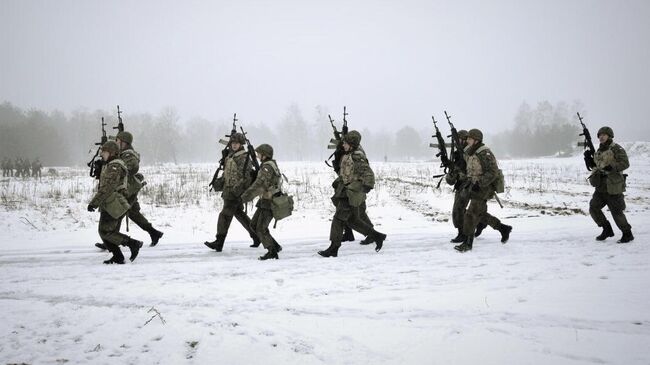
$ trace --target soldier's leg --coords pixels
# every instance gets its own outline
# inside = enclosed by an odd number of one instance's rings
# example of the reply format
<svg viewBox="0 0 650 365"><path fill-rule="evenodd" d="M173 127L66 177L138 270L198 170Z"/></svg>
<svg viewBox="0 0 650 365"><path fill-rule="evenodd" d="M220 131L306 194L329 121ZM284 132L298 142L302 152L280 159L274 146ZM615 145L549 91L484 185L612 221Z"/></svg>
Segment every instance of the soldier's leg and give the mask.
<svg viewBox="0 0 650 365"><path fill-rule="evenodd" d="M606 218L602 210L606 205L606 194L600 193L595 191L589 204L589 212L591 216L594 221L599 227L603 227L608 223Z"/></svg>
<svg viewBox="0 0 650 365"><path fill-rule="evenodd" d="M463 252L471 250L473 246L474 233L477 225L487 210L487 201L480 199L471 199L468 207L465 212L463 225L463 232L466 237L465 241L461 245L453 247L458 251Z"/></svg>
<svg viewBox="0 0 650 365"><path fill-rule="evenodd" d="M268 228L273 218L272 209L258 208L256 214L259 212L258 220L256 220L255 231L260 240L268 252L264 255L259 258L261 260L273 259L277 259L278 255L277 244L274 238L272 237Z"/></svg>
<svg viewBox="0 0 650 365"><path fill-rule="evenodd" d="M218 218L217 229L217 238L221 236L224 237L226 236L234 215L236 211L237 207L237 201L229 200L224 199L223 207L220 213Z"/></svg>
<svg viewBox="0 0 650 365"><path fill-rule="evenodd" d="M469 189L460 189L455 192L454 196L454 200L452 210L452 222L454 226L458 231L457 236L450 241L453 243L459 243L464 242L465 238L463 231L463 226L464 216L467 205L469 202Z"/></svg>
<svg viewBox="0 0 650 365"><path fill-rule="evenodd" d="M631 226L628 222L625 215L624 210L626 209L626 205L623 194L618 194L616 195L609 195L609 196L606 202L608 207L617 226L622 232L631 231Z"/></svg>
<svg viewBox="0 0 650 365"><path fill-rule="evenodd" d="M246 229L250 236L253 240L253 244L259 245L260 239L256 231L251 224L251 220L248 216L244 210L244 205L241 203L239 203L236 208L234 216L241 225Z"/></svg>
<svg viewBox="0 0 650 365"><path fill-rule="evenodd" d="M375 230L373 226L368 224L361 217L361 207L350 207L350 211L351 213L347 221L347 223L351 228L360 233L368 237L369 242L374 242L376 245L376 251L379 252L383 246L383 243L386 238L386 235Z"/></svg>
<svg viewBox="0 0 650 365"><path fill-rule="evenodd" d="M128 241L129 237L119 232L121 220L114 219L107 212L101 212L99 221L98 232L107 249L113 254L112 258L104 262L108 264L113 263L121 264L124 263L124 257L119 247Z"/></svg>
<svg viewBox="0 0 650 365"><path fill-rule="evenodd" d="M367 206L365 200L359 208L359 215L360 219L368 225L374 228L374 225L367 214ZM367 245L373 243L373 240L371 236L367 236L361 241L360 242L361 245Z"/></svg>
<svg viewBox="0 0 650 365"><path fill-rule="evenodd" d="M347 221L349 218L350 213L349 206L343 205L342 200L336 203L336 211L332 220L329 239L330 239L330 245L326 250L318 251L318 254L324 257L337 257L343 236L344 230L347 225Z"/></svg>

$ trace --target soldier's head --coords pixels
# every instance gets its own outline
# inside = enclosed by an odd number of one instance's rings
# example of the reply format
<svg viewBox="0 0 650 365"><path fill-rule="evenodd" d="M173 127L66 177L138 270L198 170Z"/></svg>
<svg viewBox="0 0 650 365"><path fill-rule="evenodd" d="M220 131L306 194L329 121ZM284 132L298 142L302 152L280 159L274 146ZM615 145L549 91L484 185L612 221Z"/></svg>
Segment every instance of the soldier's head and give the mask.
<svg viewBox="0 0 650 365"><path fill-rule="evenodd" d="M273 157L274 151L272 146L268 144L260 144L255 150L257 154L259 159L262 161L273 159Z"/></svg>
<svg viewBox="0 0 650 365"><path fill-rule="evenodd" d="M116 142L114 141L108 141L102 145L101 152L102 159L105 161L108 161L115 157L119 154L120 148Z"/></svg>
<svg viewBox="0 0 650 365"><path fill-rule="evenodd" d="M133 141L133 136L130 132L124 131L122 131L118 133L116 137L116 141L121 150L123 150L127 148L132 145Z"/></svg>
<svg viewBox="0 0 650 365"><path fill-rule="evenodd" d="M468 146L472 146L476 144L481 143L483 139L483 133L478 129L472 129L468 132L467 143Z"/></svg>
<svg viewBox="0 0 650 365"><path fill-rule="evenodd" d="M361 136L359 132L355 130L351 130L353 131L350 131L344 136L343 141L343 147L346 152L353 150L359 147L361 140Z"/></svg>
<svg viewBox="0 0 650 365"><path fill-rule="evenodd" d="M604 126L599 129L597 133L597 136L601 144L602 143L606 143L609 139L613 139L614 137L613 129L607 126Z"/></svg>
<svg viewBox="0 0 650 365"><path fill-rule="evenodd" d="M231 148L233 151L237 151L241 149L242 145L245 144L245 138L243 134L241 133L236 133L231 136L230 140L230 144Z"/></svg>
<svg viewBox="0 0 650 365"><path fill-rule="evenodd" d="M461 147L463 147L467 145L468 132L465 130L461 130L459 131L458 132L459 139L460 141Z"/></svg>

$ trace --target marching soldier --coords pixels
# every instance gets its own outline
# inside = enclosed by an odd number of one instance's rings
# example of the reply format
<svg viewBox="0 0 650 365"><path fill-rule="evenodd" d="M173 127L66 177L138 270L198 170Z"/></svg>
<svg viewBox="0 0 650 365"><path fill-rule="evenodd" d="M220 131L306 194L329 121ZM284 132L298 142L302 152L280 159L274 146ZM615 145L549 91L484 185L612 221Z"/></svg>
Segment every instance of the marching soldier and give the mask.
<svg viewBox="0 0 650 365"><path fill-rule="evenodd" d="M466 167L464 171L457 167L452 173L446 175L445 179L448 184L454 186L454 201L452 211L452 221L455 228L457 228L458 233L456 237L450 240L451 243L463 243L466 237L463 231L463 224L465 212L470 199L470 190L466 188L471 183L467 176ZM485 212L484 216L478 224L473 237L478 237L481 233L483 229L489 225L494 229L500 231L502 235L502 241L508 241L509 230L500 229L499 220L487 212ZM460 143L459 149L463 150L467 145L468 132L465 129L458 131Z"/></svg>
<svg viewBox="0 0 650 365"><path fill-rule="evenodd" d="M40 180L41 178L41 171L43 166L42 165L39 158L37 157L32 163L32 167L31 165L32 171L32 177L38 177Z"/></svg>
<svg viewBox="0 0 650 365"><path fill-rule="evenodd" d="M477 129L472 129L468 132L467 145L465 148L465 152L467 164L467 175L468 183L465 188L469 196L469 205L466 210L463 219L463 232L465 240L463 244L453 247L460 252L465 252L472 249L473 242L477 225L480 221L484 220L501 232L502 237L501 242L506 243L509 238L512 227L501 223L497 218L487 214L487 200L491 199L494 195L496 190L495 186L500 178L500 173L496 159L488 147L482 143L483 135L481 131Z"/></svg>
<svg viewBox="0 0 650 365"><path fill-rule="evenodd" d="M256 205L257 209L251 221L251 225L262 244L267 251L267 253L259 258L259 260L278 259L278 252L282 250L270 233L268 226L273 218L273 214L271 208L271 203L274 195L281 192L281 174L276 162L273 158L273 147L267 144L261 144L255 150L259 159L262 163L257 178L249 188L241 195L241 199L244 204L252 200L256 197L260 197Z"/></svg>
<svg viewBox="0 0 650 365"><path fill-rule="evenodd" d="M613 228L602 211L606 205L609 209L616 225L624 233L618 243L627 243L634 240L631 227L626 218L624 211L626 207L623 193L626 189L626 175L621 173L630 166L625 149L613 141L614 135L613 130L609 127L601 127L597 134L600 145L594 156L595 168L589 178L591 185L595 187L595 191L590 202L590 214L596 224L603 229L602 233L595 238L600 242L614 236Z"/></svg>
<svg viewBox="0 0 650 365"><path fill-rule="evenodd" d="M346 225L368 237L376 244L376 252L380 251L386 238L385 234L378 232L361 218L361 207L366 199L366 195L374 186L374 174L365 155L359 148L361 137L360 133L356 131L351 131L343 138L343 146L345 153L342 158L339 176L333 184L336 190L332 199L336 206L336 211L331 225L330 236L331 245L325 250L317 252L324 257L337 257L338 250L341 245L344 229Z"/></svg>
<svg viewBox="0 0 650 365"><path fill-rule="evenodd" d="M223 176L223 189L222 196L224 203L218 219L216 240L211 242L204 242L206 246L219 252L222 251L227 233L234 216L248 232L253 241L252 247L256 247L260 245L260 240L251 225L251 221L245 212L241 197L245 190L250 186L252 178L252 164L246 151L243 146L245 142L244 134L236 133L231 136L229 156L225 160Z"/></svg>
<svg viewBox="0 0 650 365"><path fill-rule="evenodd" d="M88 205L87 210L92 212L99 207L100 217L98 232L105 246L114 255L103 264L124 264L124 257L119 246L128 246L131 252L130 261L134 261L137 256L142 245L141 241L135 240L128 236L119 232L122 220L129 209L129 204L124 195L128 184L128 170L126 164L118 158L119 152L119 145L113 141L108 141L101 147L101 157L106 163L102 168L98 190Z"/></svg>

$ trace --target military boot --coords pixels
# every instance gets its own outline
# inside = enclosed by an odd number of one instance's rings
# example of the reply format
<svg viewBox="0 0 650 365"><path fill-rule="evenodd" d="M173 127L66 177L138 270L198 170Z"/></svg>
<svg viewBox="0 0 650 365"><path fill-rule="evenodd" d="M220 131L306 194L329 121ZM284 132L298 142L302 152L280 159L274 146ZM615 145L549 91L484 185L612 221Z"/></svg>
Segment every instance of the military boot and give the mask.
<svg viewBox="0 0 650 365"><path fill-rule="evenodd" d="M458 235L454 238L449 241L452 243L460 243L464 242L466 237L465 236L462 232L462 228L458 228Z"/></svg>
<svg viewBox="0 0 650 365"><path fill-rule="evenodd" d="M505 244L509 239L510 234L512 230L512 226L501 224L499 224L498 230L501 234L501 242Z"/></svg>
<svg viewBox="0 0 650 365"><path fill-rule="evenodd" d="M164 234L163 232L159 231L152 227L146 232L148 232L151 238L151 242L150 246L152 247L157 245L160 239Z"/></svg>
<svg viewBox="0 0 650 365"><path fill-rule="evenodd" d="M128 247L129 248L131 253L130 257L130 261L133 262L137 256L139 252L139 249L143 246L143 242L130 238L123 245Z"/></svg>
<svg viewBox="0 0 650 365"><path fill-rule="evenodd" d="M614 237L614 233L611 225L609 221L605 221L605 222L602 227L603 229L602 233L598 236L596 238L597 241L603 241L610 237Z"/></svg>
<svg viewBox="0 0 650 365"><path fill-rule="evenodd" d="M374 242L374 240L372 236L370 235L366 237L361 241L360 240L360 245L368 245Z"/></svg>
<svg viewBox="0 0 650 365"><path fill-rule="evenodd" d="M317 253L323 257L337 257L338 253L338 250L341 245L340 243L336 242L331 242L330 246L325 250L324 251L320 251Z"/></svg>
<svg viewBox="0 0 650 365"><path fill-rule="evenodd" d="M377 231L375 231L369 236L371 236L376 245L376 246L375 252L379 252L383 246L384 241L387 237L387 235Z"/></svg>
<svg viewBox="0 0 650 365"><path fill-rule="evenodd" d="M472 250L473 242L474 237L467 236L464 242L460 245L454 247L456 250L462 253L467 251Z"/></svg>
<svg viewBox="0 0 650 365"><path fill-rule="evenodd" d="M277 253L281 252L283 248L282 247L273 237L273 243L275 247L275 249Z"/></svg>
<svg viewBox="0 0 650 365"><path fill-rule="evenodd" d="M626 243L630 242L634 240L634 237L631 231L632 230L628 230L623 232L623 235L620 240L617 241L617 243Z"/></svg>
<svg viewBox="0 0 650 365"><path fill-rule="evenodd" d="M95 247L96 247L102 250L106 250L108 249L106 245L103 243L95 243Z"/></svg>
<svg viewBox="0 0 650 365"><path fill-rule="evenodd" d="M107 247L113 255L110 259L103 261L104 264L124 264L124 257L119 247L117 246L110 247L110 249L107 245Z"/></svg>
<svg viewBox="0 0 650 365"><path fill-rule="evenodd" d="M258 258L258 260L262 260L275 259L279 259L279 257L275 246L271 246L268 250L266 254Z"/></svg>
<svg viewBox="0 0 650 365"><path fill-rule="evenodd" d="M346 226L343 234L342 241L343 242L350 242L355 241L355 238L352 229L348 226Z"/></svg>
<svg viewBox="0 0 650 365"><path fill-rule="evenodd" d="M487 223L479 222L477 225L474 237L479 237L484 229L487 227Z"/></svg>
<svg viewBox="0 0 650 365"><path fill-rule="evenodd" d="M259 239L253 238L253 243L248 247L254 248L259 247L261 243Z"/></svg>
<svg viewBox="0 0 650 365"><path fill-rule="evenodd" d="M217 251L218 252L222 252L225 240L225 236L223 235L217 235L215 241L209 242L204 242L205 245L211 249L213 249Z"/></svg>

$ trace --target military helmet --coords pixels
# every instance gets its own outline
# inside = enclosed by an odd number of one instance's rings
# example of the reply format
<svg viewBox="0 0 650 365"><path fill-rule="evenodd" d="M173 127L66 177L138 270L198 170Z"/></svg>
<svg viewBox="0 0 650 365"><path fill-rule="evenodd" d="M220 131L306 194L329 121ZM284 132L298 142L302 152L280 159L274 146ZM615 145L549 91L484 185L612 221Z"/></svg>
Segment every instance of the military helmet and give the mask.
<svg viewBox="0 0 650 365"><path fill-rule="evenodd" d="M343 141L355 148L359 146L361 141L361 136L359 132L355 130L353 130L349 132L344 136Z"/></svg>
<svg viewBox="0 0 650 365"><path fill-rule="evenodd" d="M614 134L613 129L607 126L603 126L605 127L601 127L598 131L597 134L598 138L601 134L607 134L610 138L614 138Z"/></svg>
<svg viewBox="0 0 650 365"><path fill-rule="evenodd" d="M241 133L235 133L230 137L230 141L233 142L235 142L241 144L245 144L245 136Z"/></svg>
<svg viewBox="0 0 650 365"><path fill-rule="evenodd" d="M467 139L468 135L468 131L464 130L460 130L459 132L458 130L458 135L460 139Z"/></svg>
<svg viewBox="0 0 650 365"><path fill-rule="evenodd" d="M475 140L482 141L483 139L483 133L478 129L470 129L468 133L468 138L471 138Z"/></svg>
<svg viewBox="0 0 650 365"><path fill-rule="evenodd" d="M273 147L268 144L261 144L254 150L257 152L265 156L270 159L272 159L274 151L273 152Z"/></svg>
<svg viewBox="0 0 650 365"><path fill-rule="evenodd" d="M109 152L111 155L115 155L119 153L120 149L119 145L114 141L107 141L107 142L103 144L101 148L102 152L105 151Z"/></svg>
<svg viewBox="0 0 650 365"><path fill-rule="evenodd" d="M122 131L117 134L116 139L120 139L121 141L125 142L130 145L132 144L133 140L133 136L130 132L124 131Z"/></svg>

